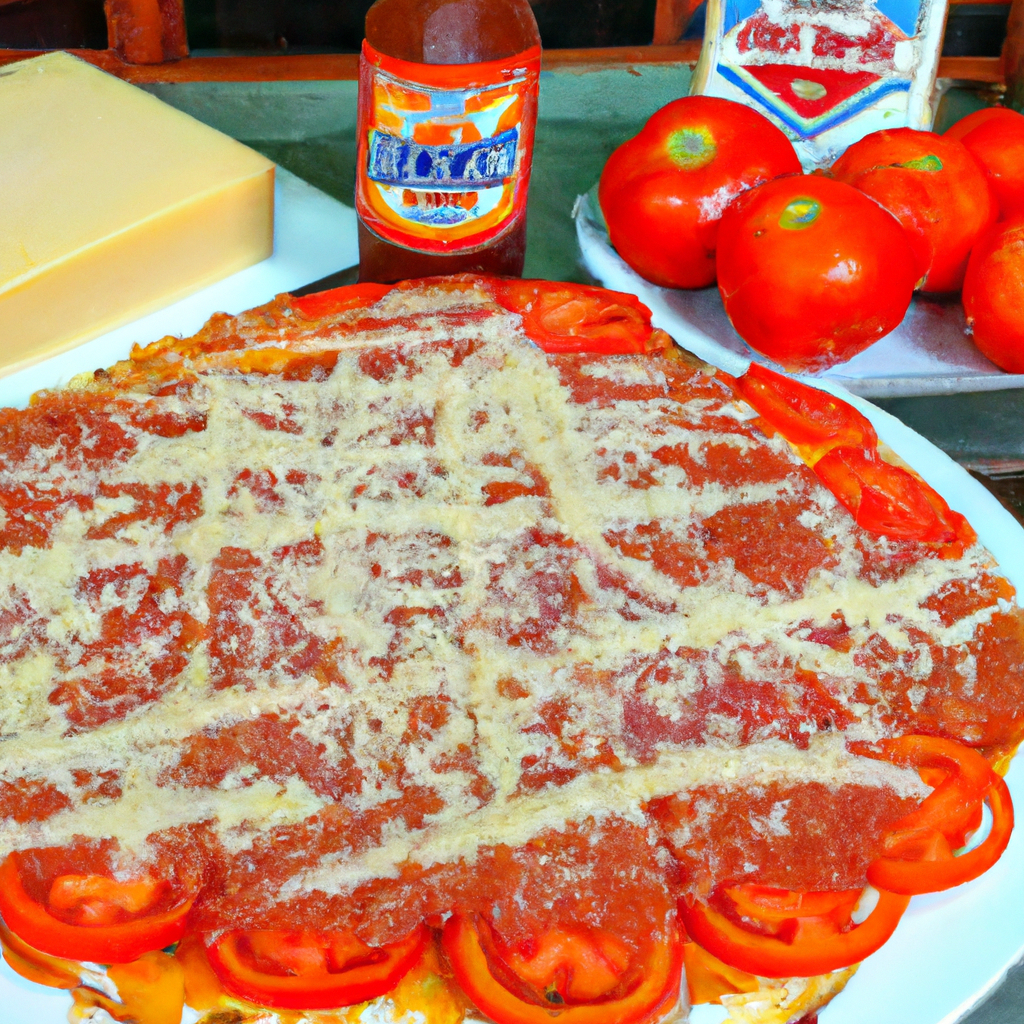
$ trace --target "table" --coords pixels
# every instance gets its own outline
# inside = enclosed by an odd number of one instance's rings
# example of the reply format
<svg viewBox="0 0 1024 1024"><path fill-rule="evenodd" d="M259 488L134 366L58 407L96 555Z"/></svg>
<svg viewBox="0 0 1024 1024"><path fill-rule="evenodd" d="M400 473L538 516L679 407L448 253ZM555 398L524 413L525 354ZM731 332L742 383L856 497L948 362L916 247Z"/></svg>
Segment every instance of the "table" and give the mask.
<svg viewBox="0 0 1024 1024"><path fill-rule="evenodd" d="M586 282L592 280L579 262L571 211L576 197L592 188L611 150L636 133L653 111L689 91L690 67L684 63L653 63L611 68L585 65L542 72L539 122L529 206L525 276ZM353 203L356 111L356 81L214 82L156 83L145 87L162 99L258 149L284 167L346 203ZM1024 390L937 397L892 399L878 402L976 473L1024 523ZM1020 1024L1024 1019L1024 963L1013 970L1003 985L981 1006L964 1019L964 1024Z"/></svg>

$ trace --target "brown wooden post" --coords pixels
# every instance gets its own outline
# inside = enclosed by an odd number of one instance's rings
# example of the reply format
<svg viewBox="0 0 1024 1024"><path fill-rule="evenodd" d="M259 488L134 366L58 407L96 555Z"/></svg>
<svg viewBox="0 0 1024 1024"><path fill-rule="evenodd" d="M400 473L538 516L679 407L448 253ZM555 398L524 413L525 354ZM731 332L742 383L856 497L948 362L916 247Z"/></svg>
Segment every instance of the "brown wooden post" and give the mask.
<svg viewBox="0 0 1024 1024"><path fill-rule="evenodd" d="M1024 0L1013 0L1007 26L1007 32L1002 54L1004 72L1007 90L1006 95L1006 104L1018 110L1024 110Z"/></svg>
<svg viewBox="0 0 1024 1024"><path fill-rule="evenodd" d="M183 0L105 0L104 7L107 20L109 45L125 62L133 64L157 64L186 57L188 52Z"/></svg>
<svg viewBox="0 0 1024 1024"><path fill-rule="evenodd" d="M655 15L653 43L657 45L670 45L678 42L702 0L657 0Z"/></svg>

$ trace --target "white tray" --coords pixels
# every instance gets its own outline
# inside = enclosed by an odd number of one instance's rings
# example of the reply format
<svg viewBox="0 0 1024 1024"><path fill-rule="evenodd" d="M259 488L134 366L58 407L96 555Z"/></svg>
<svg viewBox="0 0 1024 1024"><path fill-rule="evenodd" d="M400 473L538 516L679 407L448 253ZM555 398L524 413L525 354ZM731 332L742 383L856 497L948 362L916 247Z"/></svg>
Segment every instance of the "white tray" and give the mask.
<svg viewBox="0 0 1024 1024"><path fill-rule="evenodd" d="M860 396L882 398L1024 388L1024 374L1006 374L982 355L968 336L962 306L958 300L934 301L915 296L904 320L896 330L853 358L820 374L802 378L810 382L834 380ZM653 311L655 324L667 331L682 345L706 361L733 374L741 374L752 359L778 369L782 368L751 350L733 328L724 311L717 287L690 291L658 287L646 281L623 261L611 246L593 193L578 199L575 214L578 239L585 267L606 287L636 295Z"/></svg>

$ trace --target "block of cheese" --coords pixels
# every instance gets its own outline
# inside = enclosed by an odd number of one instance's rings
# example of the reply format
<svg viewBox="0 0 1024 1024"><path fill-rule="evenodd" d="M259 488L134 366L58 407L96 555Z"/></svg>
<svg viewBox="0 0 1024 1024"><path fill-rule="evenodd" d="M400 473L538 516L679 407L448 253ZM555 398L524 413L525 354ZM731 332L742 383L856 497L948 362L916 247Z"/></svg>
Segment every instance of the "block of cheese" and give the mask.
<svg viewBox="0 0 1024 1024"><path fill-rule="evenodd" d="M117 327L271 255L273 245L273 163L256 152L144 92L65 53L56 52L0 68L0 373L11 372Z"/></svg>

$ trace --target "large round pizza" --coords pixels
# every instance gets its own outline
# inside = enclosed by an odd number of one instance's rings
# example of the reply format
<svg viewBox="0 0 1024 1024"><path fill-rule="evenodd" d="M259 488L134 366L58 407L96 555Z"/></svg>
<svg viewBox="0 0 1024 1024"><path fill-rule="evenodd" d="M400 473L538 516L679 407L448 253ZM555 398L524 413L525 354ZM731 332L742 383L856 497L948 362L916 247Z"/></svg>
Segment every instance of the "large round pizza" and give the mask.
<svg viewBox="0 0 1024 1024"><path fill-rule="evenodd" d="M808 1019L892 933L913 894L945 890L978 876L1000 857L1013 823L1003 772L1024 731L1024 613L970 525L879 442L869 421L848 404L757 367L737 380L686 357L630 297L578 286L465 277L347 288L213 319L192 339L168 338L0 417L0 936L6 961L30 980L72 990L79 1012L150 1024L200 1019L216 1024L298 1019L390 1021L418 1011L429 1024L484 1017L503 1024L646 1024L678 1018L690 1002L722 1002L737 1019L777 1024Z"/></svg>

